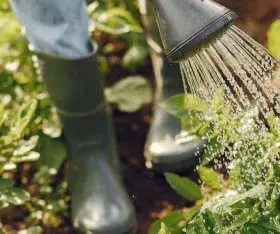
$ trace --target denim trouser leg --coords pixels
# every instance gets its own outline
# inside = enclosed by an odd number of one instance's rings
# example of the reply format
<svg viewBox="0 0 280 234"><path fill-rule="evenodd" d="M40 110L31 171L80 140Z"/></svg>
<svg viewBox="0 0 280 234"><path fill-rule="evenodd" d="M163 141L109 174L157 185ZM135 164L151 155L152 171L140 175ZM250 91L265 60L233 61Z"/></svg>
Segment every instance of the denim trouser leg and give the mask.
<svg viewBox="0 0 280 234"><path fill-rule="evenodd" d="M14 10L21 23L25 26L27 38L34 47L38 51L70 58L77 58L87 56L92 50L90 39L88 32L88 18L86 8L86 2L83 0L10 0Z"/></svg>

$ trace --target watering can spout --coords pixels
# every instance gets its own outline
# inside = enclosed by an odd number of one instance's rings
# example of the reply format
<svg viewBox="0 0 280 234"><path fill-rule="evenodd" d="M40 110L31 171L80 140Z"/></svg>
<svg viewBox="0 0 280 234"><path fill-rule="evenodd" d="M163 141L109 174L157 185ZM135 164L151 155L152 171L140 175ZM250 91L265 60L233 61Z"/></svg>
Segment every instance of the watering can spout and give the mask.
<svg viewBox="0 0 280 234"><path fill-rule="evenodd" d="M230 10L210 0L151 0L151 2L156 18L164 48L166 55L171 62L178 62L186 57L185 56L194 51L203 45L203 43L208 42L211 38L216 36L222 32L226 28L231 25L236 18L236 14Z"/></svg>

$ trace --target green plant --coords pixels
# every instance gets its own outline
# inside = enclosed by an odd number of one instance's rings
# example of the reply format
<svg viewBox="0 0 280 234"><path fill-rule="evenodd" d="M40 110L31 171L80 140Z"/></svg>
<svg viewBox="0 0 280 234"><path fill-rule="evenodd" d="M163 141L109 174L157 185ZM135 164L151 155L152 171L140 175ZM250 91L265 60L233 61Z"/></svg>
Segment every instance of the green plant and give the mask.
<svg viewBox="0 0 280 234"><path fill-rule="evenodd" d="M102 37L100 43L103 46L99 48L100 52L99 54L99 58L103 65L105 73L107 71L108 65L110 62L110 54L121 53L122 57L119 62L122 67L131 72L135 72L140 67L144 64L147 59L149 54L143 27L141 25L140 15L138 7L138 3L136 0L130 1L125 1L93 1L88 7L88 12L90 16L90 27L93 33L93 37L99 42L99 38ZM100 36L100 32L101 32L110 37L109 43L104 45L104 37Z"/></svg>
<svg viewBox="0 0 280 234"><path fill-rule="evenodd" d="M279 219L280 215L280 210L278 206L280 201L279 188L279 176L278 172L279 166L278 158L279 152L279 118L273 115L264 118L260 115L257 107L253 107L250 112L238 114L232 111L231 104L223 99L223 89L216 95L209 106L198 97L191 94L183 94L172 97L164 102L162 106L171 113L181 119L183 131L177 138L178 141L188 141L199 138L203 138L208 140L200 165L196 168L202 184L210 188L211 192L204 195L202 207L195 206L195 213L190 213L183 210L171 213L156 222L150 229L149 234L158 233L159 225L163 221L171 234L188 233L255 233L257 229L262 231L257 233L280 233ZM178 194L190 200L200 200L201 198L197 185L186 178L181 178L172 174L165 174L167 181ZM260 121L265 122L266 130L258 129ZM227 174L223 175L218 171L227 167ZM229 182L230 186L224 186L223 178ZM215 172L209 165L214 165Z"/></svg>

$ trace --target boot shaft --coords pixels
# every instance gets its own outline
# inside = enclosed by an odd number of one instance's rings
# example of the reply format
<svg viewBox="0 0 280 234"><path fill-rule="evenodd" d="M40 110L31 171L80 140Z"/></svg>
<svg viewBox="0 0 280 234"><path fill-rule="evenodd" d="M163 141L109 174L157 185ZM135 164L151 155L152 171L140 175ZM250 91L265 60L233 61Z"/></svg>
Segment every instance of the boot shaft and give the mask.
<svg viewBox="0 0 280 234"><path fill-rule="evenodd" d="M76 59L69 59L42 53L35 53L39 60L40 71L48 90L50 97L58 109L60 113L69 113L75 115L79 115L93 112L100 104L104 103L104 98L102 78L99 72L99 65L93 53L87 57Z"/></svg>
<svg viewBox="0 0 280 234"><path fill-rule="evenodd" d="M63 130L69 147L76 150L84 145L107 145L109 144L108 140L114 135L111 117L111 113L109 105L105 102L103 82L103 78L100 74L97 60L93 54L81 59L70 59L39 53L37 53L39 64L39 69L47 87L50 97L57 108L61 120L63 124Z"/></svg>

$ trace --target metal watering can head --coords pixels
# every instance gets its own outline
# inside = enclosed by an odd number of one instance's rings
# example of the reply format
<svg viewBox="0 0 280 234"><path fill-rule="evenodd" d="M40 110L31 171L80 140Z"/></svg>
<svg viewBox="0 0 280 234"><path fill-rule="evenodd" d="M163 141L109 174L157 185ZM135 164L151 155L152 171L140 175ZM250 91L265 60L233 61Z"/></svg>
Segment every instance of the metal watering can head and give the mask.
<svg viewBox="0 0 280 234"><path fill-rule="evenodd" d="M210 0L150 0L154 11L164 48L165 53L168 59L172 62L178 62L182 60L190 53L203 46L203 44L208 42L211 38L216 37L220 34L233 23L237 16L234 12Z"/></svg>

